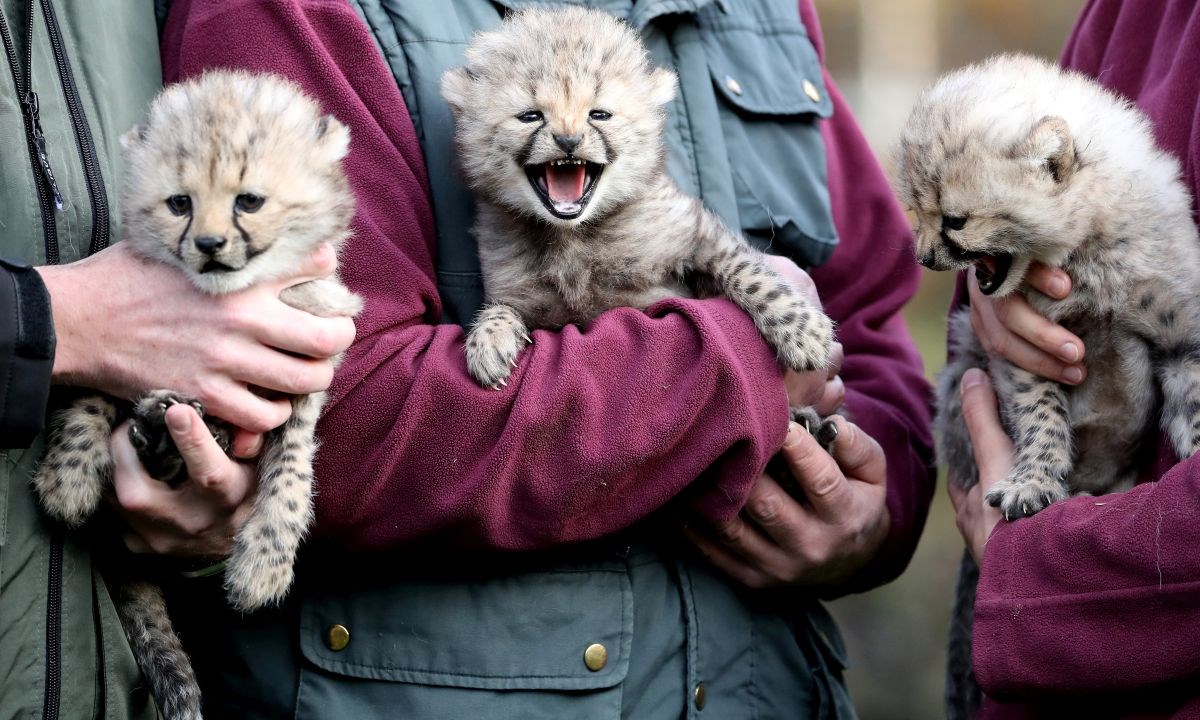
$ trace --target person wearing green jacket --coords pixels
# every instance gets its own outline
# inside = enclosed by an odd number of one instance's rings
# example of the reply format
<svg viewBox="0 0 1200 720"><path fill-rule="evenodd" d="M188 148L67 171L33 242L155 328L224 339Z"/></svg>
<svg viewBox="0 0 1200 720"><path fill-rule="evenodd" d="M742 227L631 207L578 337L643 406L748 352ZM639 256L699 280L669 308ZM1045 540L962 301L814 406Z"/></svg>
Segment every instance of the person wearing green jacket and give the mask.
<svg viewBox="0 0 1200 720"><path fill-rule="evenodd" d="M328 386L333 370L328 358L347 347L354 334L350 321L318 319L285 306L276 296L283 286L330 273L335 261L330 247L316 253L299 276L218 300L202 295L173 269L139 259L115 241L120 237L121 134L140 121L161 80L158 27L151 5L107 0L0 0L0 28L8 71L0 73L0 718L152 718L158 714L127 646L93 549L109 540L94 530L70 530L42 514L29 481L43 449L48 400L59 386L83 386L130 399L153 387L170 387L199 396L211 410L240 427L237 455L253 457L260 433L282 423L291 411L286 399L269 400L249 390L252 385L285 392L312 392ZM124 544L133 551L204 558L226 554L238 516L254 488L251 466L225 457L189 409L181 407L168 420L194 480L175 491L142 473L123 432L114 434L114 505L123 521Z"/></svg>

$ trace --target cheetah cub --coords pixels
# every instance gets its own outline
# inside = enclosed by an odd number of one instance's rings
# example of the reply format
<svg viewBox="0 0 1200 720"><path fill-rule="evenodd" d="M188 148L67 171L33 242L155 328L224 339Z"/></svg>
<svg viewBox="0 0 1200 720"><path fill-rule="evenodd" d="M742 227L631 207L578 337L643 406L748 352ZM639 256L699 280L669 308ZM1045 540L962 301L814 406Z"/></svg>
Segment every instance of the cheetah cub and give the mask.
<svg viewBox="0 0 1200 720"><path fill-rule="evenodd" d="M971 367L986 368L995 386L1004 424L1017 449L1012 472L992 488L986 499L1010 519L1027 516L1072 493L1102 493L1129 488L1136 479L1138 457L1151 437L1160 394L1163 402L1160 421L1180 458L1192 455L1200 445L1200 243L1176 158L1157 149L1148 120L1127 102L1087 78L1030 57L1006 55L948 74L921 96L903 131L895 154L898 195L917 216L917 253L920 263L935 270L973 270L982 293L995 297L1020 292L1040 313L1077 334L1088 348L1088 378L1076 388L1043 379L986 352L972 330L967 309L950 319L950 344L955 356L940 376L936 393L938 452L955 481L969 488L979 480L957 390L962 374ZM973 718L982 697L971 669L971 631L978 567L965 553L959 575L948 657L947 718ZM1022 283L1034 260L1065 269L1075 282L1070 297L1056 302Z"/></svg>
<svg viewBox="0 0 1200 720"><path fill-rule="evenodd" d="M150 105L148 124L134 128L123 138L128 168L124 184L125 237L135 251L150 259L178 267L199 288L214 295L239 291L259 281L287 274L321 243L342 244L348 236L354 201L340 162L348 151L349 131L293 84L278 77L214 71L198 79L166 88ZM230 604L246 612L281 600L291 584L295 554L312 518L314 432L324 393L293 397L291 416L284 425L266 435L258 466L258 490L254 504L227 563L225 585ZM34 480L46 511L74 526L95 512L103 489L112 480L108 436L127 411L111 397L82 397L53 417L46 454ZM115 592L126 630L143 671L169 720L200 717L199 697L190 664L170 626L159 589L147 582L126 583ZM155 390L134 405L131 438L145 467L157 478L177 485L187 473L164 425L165 410L174 403L190 403L204 416L199 402L169 390ZM296 285L280 294L286 303L318 316L355 316L362 301L334 277ZM211 418L204 418L217 440L228 449L229 429Z"/></svg>
<svg viewBox="0 0 1200 720"><path fill-rule="evenodd" d="M832 321L767 264L766 258L670 181L665 168L664 125L675 90L675 74L653 66L639 37L630 26L603 12L572 7L552 10L530 9L510 14L497 30L477 34L466 52L466 64L443 75L442 92L456 118L456 141L464 174L477 199L477 236L487 305L479 314L466 339L467 368L483 387L504 387L533 329L586 323L606 309L621 306L644 308L666 297L723 294L745 310L786 367L802 372L825 366L833 337Z"/></svg>
<svg viewBox="0 0 1200 720"><path fill-rule="evenodd" d="M957 481L969 486L978 480L956 390L962 373L970 367L987 368L997 389L1004 421L1018 451L1014 469L986 497L1010 519L1032 514L1073 492L1101 493L1130 487L1136 477L1138 451L1150 440L1159 392L1163 399L1161 423L1179 457L1187 458L1200 446L1200 243L1177 159L1157 148L1147 118L1124 100L1085 77L1030 57L1006 55L948 74L920 98L902 134L896 154L899 196L917 214L917 251L920 263L935 270L973 269L982 293L998 298L1018 291L1042 314L1077 334L1088 347L1089 378L1077 388L1040 378L985 352L972 332L965 309L951 318L951 340L957 356L940 377L937 395L941 453ZM1034 260L1065 269L1075 281L1069 298L1055 302L1022 283Z"/></svg>

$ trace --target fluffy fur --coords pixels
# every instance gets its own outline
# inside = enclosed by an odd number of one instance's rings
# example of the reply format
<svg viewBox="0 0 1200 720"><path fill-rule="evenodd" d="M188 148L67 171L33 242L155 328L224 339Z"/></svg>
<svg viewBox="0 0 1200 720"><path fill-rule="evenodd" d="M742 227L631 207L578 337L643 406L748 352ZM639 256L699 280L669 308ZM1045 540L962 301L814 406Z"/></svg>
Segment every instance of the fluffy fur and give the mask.
<svg viewBox="0 0 1200 720"><path fill-rule="evenodd" d="M463 172L478 201L477 236L488 306L480 313L466 340L469 373L485 387L504 386L532 330L587 322L603 311L620 305L642 308L666 297L722 293L745 310L788 368L808 371L825 366L833 334L832 322L768 265L765 258L694 199L681 194L665 171L664 122L676 87L673 73L653 66L635 30L604 12L575 8L549 10L528 9L508 16L498 30L478 34L467 49L465 66L446 72L441 88L456 117L456 139Z"/></svg>
<svg viewBox="0 0 1200 720"><path fill-rule="evenodd" d="M937 270L974 269L983 291L997 297L1019 292L1043 315L1080 336L1088 347L1088 379L1073 388L1038 377L986 352L973 333L965 310L950 318L952 361L939 378L937 392L939 451L955 480L967 487L978 481L972 451L963 421L958 388L962 374L971 366L988 369L998 394L1003 421L1018 451L1013 471L990 490L986 499L1011 519L1032 514L1074 492L1100 493L1129 488L1136 478L1138 457L1152 434L1159 397L1163 398L1160 422L1179 457L1187 458L1200 446L1200 244L1177 159L1157 148L1147 118L1127 102L1085 77L1029 57L1006 55L946 75L920 98L902 134L896 153L898 194L917 217L917 252L920 263ZM1034 260L1065 269L1075 281L1069 298L1056 302L1022 283Z"/></svg>
<svg viewBox="0 0 1200 720"><path fill-rule="evenodd" d="M214 295L238 291L264 279L286 276L322 242L341 244L348 236L354 201L340 163L348 150L349 131L293 84L276 77L216 71L164 90L151 105L148 122L124 136L128 167L124 190L126 241L141 255L179 268L201 289ZM324 393L293 397L293 411L285 425L267 434L258 464L258 492L227 564L225 584L230 604L245 612L282 600L291 584L296 551L311 521L315 423L324 402ZM103 488L112 480L108 438L122 415L112 398L82 397L53 418L47 451L34 481L48 513L76 526L95 512ZM117 593L128 636L141 666L169 720L199 718L199 695L191 669L170 627L158 588L147 583L128 584ZM204 416L199 402L169 390L155 390L134 406L131 439L148 471L166 482L183 482L187 473L165 427L165 410L174 403L190 403ZM287 304L320 316L355 316L362 302L334 277L293 286L280 295ZM211 418L204 419L218 441L228 450L229 429Z"/></svg>

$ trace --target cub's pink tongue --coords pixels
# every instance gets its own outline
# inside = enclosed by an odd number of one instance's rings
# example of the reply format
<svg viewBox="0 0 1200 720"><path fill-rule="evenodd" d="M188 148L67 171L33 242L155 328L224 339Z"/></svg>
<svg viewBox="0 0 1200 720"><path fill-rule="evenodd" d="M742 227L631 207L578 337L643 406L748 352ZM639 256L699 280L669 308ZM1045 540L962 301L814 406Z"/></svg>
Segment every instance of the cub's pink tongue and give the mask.
<svg viewBox="0 0 1200 720"><path fill-rule="evenodd" d="M546 172L547 192L552 202L577 203L583 194L585 181L585 166L581 164L568 164L558 165L546 164Z"/></svg>

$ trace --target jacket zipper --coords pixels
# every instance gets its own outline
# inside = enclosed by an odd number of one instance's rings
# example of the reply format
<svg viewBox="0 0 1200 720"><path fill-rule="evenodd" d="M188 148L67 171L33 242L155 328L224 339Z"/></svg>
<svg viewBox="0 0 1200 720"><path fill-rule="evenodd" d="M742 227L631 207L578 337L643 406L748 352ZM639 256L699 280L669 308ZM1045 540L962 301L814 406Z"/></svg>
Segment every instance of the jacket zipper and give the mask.
<svg viewBox="0 0 1200 720"><path fill-rule="evenodd" d="M38 98L31 88L33 29L32 0L28 0L27 7L28 26L25 65L20 64L4 13L0 9L0 37L3 41L13 79L23 112L24 125L39 202L45 241L46 264L58 264L59 256L54 209L62 207L62 199L45 148L45 141L40 123Z"/></svg>
<svg viewBox="0 0 1200 720"><path fill-rule="evenodd" d="M77 141L91 206L93 223L89 254L94 254L108 246L110 233L110 217L103 179L99 166L93 141L80 99L51 0L40 0L66 103Z"/></svg>
<svg viewBox="0 0 1200 720"><path fill-rule="evenodd" d="M52 533L52 542L50 564L48 575L48 589L46 634L47 658L43 712L43 720L59 720L61 697L60 689L61 677L61 607L63 550L63 529L55 528Z"/></svg>

